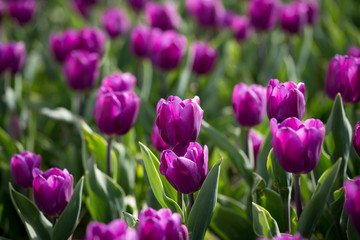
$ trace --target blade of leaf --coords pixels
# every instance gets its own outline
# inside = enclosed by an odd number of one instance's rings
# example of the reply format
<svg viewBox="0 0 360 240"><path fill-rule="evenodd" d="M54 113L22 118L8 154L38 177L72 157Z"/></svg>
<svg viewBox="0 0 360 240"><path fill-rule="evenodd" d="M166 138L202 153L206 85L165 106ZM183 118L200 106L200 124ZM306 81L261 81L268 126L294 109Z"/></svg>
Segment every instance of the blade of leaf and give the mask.
<svg viewBox="0 0 360 240"><path fill-rule="evenodd" d="M272 141L272 135L270 130L268 130L265 136L265 139L262 145L259 153L257 159L256 172L263 178L265 182L268 182L269 178L269 175L266 167L266 163L268 158L269 153L272 148L271 139Z"/></svg>
<svg viewBox="0 0 360 240"><path fill-rule="evenodd" d="M253 227L255 232L258 236L267 238L271 238L279 234L280 232L276 221L265 208L262 207L253 202L252 201L253 221Z"/></svg>

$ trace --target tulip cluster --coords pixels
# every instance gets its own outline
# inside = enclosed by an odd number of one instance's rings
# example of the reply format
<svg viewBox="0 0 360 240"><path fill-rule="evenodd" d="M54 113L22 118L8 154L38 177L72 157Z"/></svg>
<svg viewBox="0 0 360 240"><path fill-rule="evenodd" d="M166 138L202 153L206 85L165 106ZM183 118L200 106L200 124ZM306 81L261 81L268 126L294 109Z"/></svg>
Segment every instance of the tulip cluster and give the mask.
<svg viewBox="0 0 360 240"><path fill-rule="evenodd" d="M23 69L25 65L27 56L25 44L22 42L11 42L7 43L0 43L0 74L4 72L5 71L9 71L13 76L18 73L20 73Z"/></svg>

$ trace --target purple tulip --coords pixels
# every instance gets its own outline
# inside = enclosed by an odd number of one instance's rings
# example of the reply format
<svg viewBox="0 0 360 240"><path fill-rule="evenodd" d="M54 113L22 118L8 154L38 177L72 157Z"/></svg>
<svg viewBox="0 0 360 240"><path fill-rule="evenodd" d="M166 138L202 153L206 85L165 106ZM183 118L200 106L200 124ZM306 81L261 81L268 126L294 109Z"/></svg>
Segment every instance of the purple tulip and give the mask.
<svg viewBox="0 0 360 240"><path fill-rule="evenodd" d="M15 19L22 25L23 25L31 21L32 18L37 7L37 2L34 0L9 0L8 3L8 10L11 17Z"/></svg>
<svg viewBox="0 0 360 240"><path fill-rule="evenodd" d="M122 73L118 72L116 73L112 73L102 80L102 84L101 85L105 87L110 89L115 92L126 91L126 90L133 91L134 88L136 83L136 77L130 73L126 72L127 73Z"/></svg>
<svg viewBox="0 0 360 240"><path fill-rule="evenodd" d="M33 179L33 193L35 202L39 209L44 213L51 216L60 215L63 211L70 200L72 196L73 192L73 177L65 168L62 172L59 168L52 168L43 173L40 169L36 168L32 171Z"/></svg>
<svg viewBox="0 0 360 240"><path fill-rule="evenodd" d="M32 187L33 181L32 170L35 168L40 168L41 162L41 156L35 154L28 151L24 151L19 154L14 154L11 159L10 170L11 168L11 173L17 185L23 188L28 188Z"/></svg>
<svg viewBox="0 0 360 240"><path fill-rule="evenodd" d="M103 54L106 41L106 36L104 32L95 27L88 27L81 29L81 30L79 34L80 39L79 48L94 53L98 53L100 57Z"/></svg>
<svg viewBox="0 0 360 240"><path fill-rule="evenodd" d="M302 82L297 85L292 82L279 83L279 80L275 79L271 79L267 88L267 114L269 119L276 118L280 122L284 120L289 117L296 117L301 120L305 113L305 86Z"/></svg>
<svg viewBox="0 0 360 240"><path fill-rule="evenodd" d="M259 133L256 131L252 129L251 129L248 136L250 139L252 143L254 156L254 164L256 167L257 159L258 155L261 147L264 141L264 137Z"/></svg>
<svg viewBox="0 0 360 240"><path fill-rule="evenodd" d="M146 5L149 1L150 0L127 0L127 1L130 6L134 11L138 12L144 9Z"/></svg>
<svg viewBox="0 0 360 240"><path fill-rule="evenodd" d="M179 213L173 213L168 209L161 209L157 211L151 208L141 211L139 215L139 225L137 229L139 240L151 240L155 239L162 240L189 240L188 233L186 226L181 224L181 217Z"/></svg>
<svg viewBox="0 0 360 240"><path fill-rule="evenodd" d="M94 53L90 53L86 51L81 50L77 50L70 53L65 62L63 70L68 86L72 89L76 91L86 91L93 87L94 84L97 80L99 76L99 58L98 54Z"/></svg>
<svg viewBox="0 0 360 240"><path fill-rule="evenodd" d="M273 238L269 239L263 238L258 238L258 240L306 240L304 237L303 239L299 233L298 233L293 236L293 235L285 233L281 233L283 234L278 235Z"/></svg>
<svg viewBox="0 0 360 240"><path fill-rule="evenodd" d="M25 65L27 56L25 44L22 42L12 42L8 44L8 56L8 60L7 65L12 75L14 75L22 71Z"/></svg>
<svg viewBox="0 0 360 240"><path fill-rule="evenodd" d="M307 4L304 2L298 1L300 2L293 2L282 6L280 12L280 22L282 29L290 34L298 34L302 31L304 27L307 22Z"/></svg>
<svg viewBox="0 0 360 240"><path fill-rule="evenodd" d="M157 126L154 123L152 134L152 139L151 137L153 147L159 152L162 152L164 150L172 148L167 144L165 143L161 137Z"/></svg>
<svg viewBox="0 0 360 240"><path fill-rule="evenodd" d="M270 124L273 137L272 142L274 153L280 164L285 171L297 174L308 173L316 167L319 161L321 153L321 149L325 134L325 129L323 123L318 119L308 119L303 123L295 117L291 117L280 123L274 118L271 119Z"/></svg>
<svg viewBox="0 0 360 240"><path fill-rule="evenodd" d="M74 50L78 48L79 44L79 35L77 31L72 29L69 29L62 33L59 33L51 34L49 43L53 54L57 61L61 63L63 63L68 55Z"/></svg>
<svg viewBox="0 0 360 240"><path fill-rule="evenodd" d="M360 122L356 122L358 123L355 125L354 133L352 141L354 148L359 156L360 156Z"/></svg>
<svg viewBox="0 0 360 240"><path fill-rule="evenodd" d="M344 183L345 195L345 200L344 207L346 211L350 218L353 225L359 234L360 234L360 177L356 177L353 181L347 181Z"/></svg>
<svg viewBox="0 0 360 240"><path fill-rule="evenodd" d="M327 94L331 99L335 99L337 93L340 93L344 102L357 103L360 99L360 72L359 74L360 59L350 56L346 56L336 55L330 60L325 80L325 89Z"/></svg>
<svg viewBox="0 0 360 240"><path fill-rule="evenodd" d="M103 28L105 28L106 31L110 37L115 38L115 37L123 35L129 30L130 26L130 22L127 15L122 9L116 8L110 8L106 10L102 16L101 20Z"/></svg>
<svg viewBox="0 0 360 240"><path fill-rule="evenodd" d="M94 221L90 223L87 227L86 232L84 239L85 240L120 240L138 240L136 230L132 228L128 228L126 221L118 219L116 219L107 224L105 224L100 222Z"/></svg>
<svg viewBox="0 0 360 240"><path fill-rule="evenodd" d="M96 103L94 110L94 114L97 125L99 129L103 134L110 135L123 135L129 131L135 123L138 113L140 105L140 100L133 91L129 91L115 92L110 89L102 86L99 90Z"/></svg>
<svg viewBox="0 0 360 240"><path fill-rule="evenodd" d="M149 51L149 56L154 66L155 66L165 71L169 71L175 69L180 63L185 53L186 49L186 44L187 42L185 36L178 34L173 31L166 31L162 33L158 31L152 31L150 42Z"/></svg>
<svg viewBox="0 0 360 240"><path fill-rule="evenodd" d="M266 90L263 86L255 84L248 86L243 83L238 83L234 88L232 99L232 104L234 112L235 117L240 126L247 127L251 127L255 126L260 123L263 119L265 115L266 109Z"/></svg>
<svg viewBox="0 0 360 240"><path fill-rule="evenodd" d="M307 0L305 2L307 6L307 22L309 25L313 25L316 21L318 19L319 11L319 5L317 0Z"/></svg>
<svg viewBox="0 0 360 240"><path fill-rule="evenodd" d="M191 142L184 146L179 145L171 150L165 150L161 153L160 162L160 173L164 175L171 185L178 191L184 194L187 194L195 192L200 189L208 173L208 149L206 145L204 147L204 151L199 144L195 142Z"/></svg>
<svg viewBox="0 0 360 240"><path fill-rule="evenodd" d="M350 46L348 50L347 55L359 58L360 56L360 49L353 45L351 46Z"/></svg>
<svg viewBox="0 0 360 240"><path fill-rule="evenodd" d="M177 8L175 4L171 2L166 2L163 4L152 2L151 2L146 5L145 13L146 12L147 19L150 25L155 28L159 28L162 30L174 30L178 28L181 23L181 18L177 11Z"/></svg>
<svg viewBox="0 0 360 240"><path fill-rule="evenodd" d="M254 31L253 26L252 26L248 17L242 16L234 15L232 19L231 26L232 29L234 33L234 37L239 41L245 40L251 37Z"/></svg>
<svg viewBox="0 0 360 240"><path fill-rule="evenodd" d="M229 10L226 10L224 14L223 13L222 26L227 27L232 27L232 23L233 19L236 15L235 13Z"/></svg>
<svg viewBox="0 0 360 240"><path fill-rule="evenodd" d="M196 74L200 75L207 74L213 69L215 62L217 58L217 51L209 46L206 42L194 42L191 47L191 51L193 55L194 56L193 61L192 71Z"/></svg>
<svg viewBox="0 0 360 240"><path fill-rule="evenodd" d="M85 2L87 1L81 0L72 0L72 5L75 10L82 16L85 18L88 18L90 14L90 11L92 7L93 6L89 4Z"/></svg>
<svg viewBox="0 0 360 240"><path fill-rule="evenodd" d="M151 37L153 31L159 32L159 30L157 29L152 29L146 26L142 25L138 25L136 26L135 26L131 33L131 36L130 47L133 54L138 57L145 57L148 55L149 47L149 40Z"/></svg>
<svg viewBox="0 0 360 240"><path fill-rule="evenodd" d="M157 104L157 113L156 124L159 130L161 138L169 145L173 147L174 146L179 144L181 145L185 145L196 140L199 134L202 122L203 115L203 111L200 106L200 100L197 96L192 99L187 99L183 101L177 96L170 96L167 100L161 99Z"/></svg>
<svg viewBox="0 0 360 240"><path fill-rule="evenodd" d="M186 7L188 12L195 18L197 22L200 26L209 27L217 27L222 25L226 13L223 4L222 6L222 1L218 0L186 0Z"/></svg>
<svg viewBox="0 0 360 240"><path fill-rule="evenodd" d="M8 69L9 59L10 57L9 44L7 43L0 42L0 74L1 74Z"/></svg>
<svg viewBox="0 0 360 240"><path fill-rule="evenodd" d="M278 17L279 4L277 0L251 0L249 10L249 14L251 21L252 25L259 30L270 30L275 27Z"/></svg>

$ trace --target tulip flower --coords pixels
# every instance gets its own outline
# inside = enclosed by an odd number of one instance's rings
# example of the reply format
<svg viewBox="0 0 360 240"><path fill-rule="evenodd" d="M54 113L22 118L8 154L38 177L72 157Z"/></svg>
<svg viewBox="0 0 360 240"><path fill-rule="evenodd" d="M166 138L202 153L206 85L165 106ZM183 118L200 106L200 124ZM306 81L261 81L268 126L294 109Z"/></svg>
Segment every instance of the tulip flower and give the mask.
<svg viewBox="0 0 360 240"><path fill-rule="evenodd" d="M8 10L11 17L15 19L19 22L19 24L23 25L31 21L32 18L37 7L37 2L34 0L9 0L7 4L8 4Z"/></svg>
<svg viewBox="0 0 360 240"><path fill-rule="evenodd" d="M360 234L360 177L356 177L353 181L347 181L344 183L345 195L345 200L344 207L355 229L357 230L358 234Z"/></svg>
<svg viewBox="0 0 360 240"><path fill-rule="evenodd" d="M266 109L266 92L265 88L260 85L254 84L248 87L245 83L240 83L234 87L232 98L232 103L235 117L240 126L247 127L252 127L260 123L263 119L265 115Z"/></svg>
<svg viewBox="0 0 360 240"><path fill-rule="evenodd" d="M123 73L117 72L119 73L113 73L109 75L103 79L101 84L103 87L110 88L112 91L116 92L125 91L130 90L128 91L133 91L134 88L136 83L136 77L130 73L126 72L127 73Z"/></svg>
<svg viewBox="0 0 360 240"><path fill-rule="evenodd" d="M319 12L319 5L317 0L305 0L307 1L303 1L307 6L307 24L312 25L315 23L318 18Z"/></svg>
<svg viewBox="0 0 360 240"><path fill-rule="evenodd" d="M249 14L251 23L256 29L261 30L270 30L275 27L278 17L279 4L277 0L251 0L249 8Z"/></svg>
<svg viewBox="0 0 360 240"><path fill-rule="evenodd" d="M108 8L103 14L101 20L102 25L110 37L115 38L115 37L123 35L129 30L130 26L130 22L127 15L126 14L122 9L116 8Z"/></svg>
<svg viewBox="0 0 360 240"><path fill-rule="evenodd" d="M250 21L247 17L243 16L234 15L232 18L231 23L231 27L234 33L234 36L237 41L242 41L247 39L251 37L254 31L253 27L250 22Z"/></svg>
<svg viewBox="0 0 360 240"><path fill-rule="evenodd" d="M85 18L88 18L90 14L90 9L91 11L92 5L87 3L86 4L86 0L72 0L72 5L75 10L82 16Z"/></svg>
<svg viewBox="0 0 360 240"><path fill-rule="evenodd" d="M307 17L308 19L307 13L308 7L306 3L301 1L297 1L299 2L292 2L288 4L282 6L280 12L280 22L282 29L290 34L299 34L302 30L307 22Z"/></svg>
<svg viewBox="0 0 360 240"><path fill-rule="evenodd" d="M171 147L163 141L161 137L157 126L154 123L152 134L152 139L151 137L153 147L159 152L162 152L163 150L170 149Z"/></svg>
<svg viewBox="0 0 360 240"><path fill-rule="evenodd" d="M209 46L206 42L194 42L191 47L191 49L193 56L193 62L192 71L196 74L201 75L209 73L213 68L216 60L217 58L217 51Z"/></svg>
<svg viewBox="0 0 360 240"><path fill-rule="evenodd" d="M77 49L79 45L79 35L77 31L72 29L69 29L62 33L51 34L50 36L49 43L51 49L54 56L58 62L63 63L68 55L72 52L72 51Z"/></svg>
<svg viewBox="0 0 360 240"><path fill-rule="evenodd" d="M6 66L10 71L13 76L17 73L21 72L23 69L25 65L27 56L25 44L22 42L11 42L7 44L7 50L6 54L7 58Z"/></svg>
<svg viewBox="0 0 360 240"><path fill-rule="evenodd" d="M146 26L142 25L138 25L136 26L135 26L131 33L130 42L130 47L133 54L138 57L143 58L141 57L145 57L148 55L149 45L149 39L151 38L152 30L157 32L160 31L156 29L152 29Z"/></svg>
<svg viewBox="0 0 360 240"><path fill-rule="evenodd" d="M144 8L149 1L150 0L127 0L127 1L130 6L134 11L138 12L144 9Z"/></svg>
<svg viewBox="0 0 360 240"><path fill-rule="evenodd" d="M69 202L72 196L73 192L73 177L65 168L63 171L57 168L52 168L43 173L39 168L35 168L32 173L34 179L33 182L33 193L35 202L38 208L44 213L51 216L59 216L63 211Z"/></svg>
<svg viewBox="0 0 360 240"><path fill-rule="evenodd" d="M290 117L296 117L301 120L305 113L305 86L302 82L296 85L295 83L291 82L279 83L279 80L275 79L271 79L267 88L267 114L269 119L276 118L280 122Z"/></svg>
<svg viewBox="0 0 360 240"><path fill-rule="evenodd" d="M194 17L199 25L205 27L213 27L213 28L221 26L226 13L224 7L221 0L186 0L186 8L189 13Z"/></svg>
<svg viewBox="0 0 360 240"><path fill-rule="evenodd" d="M177 8L175 4L171 2L166 2L163 4L152 2L151 2L146 5L145 13L146 12L147 19L150 25L155 28L158 28L164 31L167 30L174 30L178 28L181 23L181 18L177 11Z"/></svg>
<svg viewBox="0 0 360 240"><path fill-rule="evenodd" d="M41 156L35 154L28 151L24 151L19 154L14 154L11 159L10 167L11 173L17 185L23 188L28 188L32 187L33 181L32 170L35 168L40 168L41 162Z"/></svg>
<svg viewBox="0 0 360 240"><path fill-rule="evenodd" d="M141 211L139 215L139 225L137 229L138 236L140 240L149 240L153 239L170 240L189 240L188 233L186 226L181 224L181 217L179 213L173 213L168 209L161 209L157 211L151 208Z"/></svg>
<svg viewBox="0 0 360 240"><path fill-rule="evenodd" d="M87 27L82 29L81 28L79 35L80 40L79 45L79 49L86 50L92 53L96 53L100 56L103 54L106 41L106 36L104 32L95 27Z"/></svg>
<svg viewBox="0 0 360 240"><path fill-rule="evenodd" d="M350 46L348 50L347 55L359 58L360 56L360 49L353 45L351 46Z"/></svg>
<svg viewBox="0 0 360 240"><path fill-rule="evenodd" d="M256 131L252 129L249 132L249 136L247 137L251 140L253 149L254 157L254 164L256 167L257 159L258 155L262 144L263 144L264 140L264 138L261 134Z"/></svg>
<svg viewBox="0 0 360 240"><path fill-rule="evenodd" d="M63 70L68 86L72 89L76 91L86 91L93 87L94 83L97 81L99 74L99 58L98 54L94 53L90 53L86 51L81 50L77 50L72 52L67 58L65 62Z"/></svg>
<svg viewBox="0 0 360 240"><path fill-rule="evenodd" d="M360 122L356 122L358 123L355 125L354 133L352 141L354 148L359 156L360 156Z"/></svg>
<svg viewBox="0 0 360 240"><path fill-rule="evenodd" d="M6 43L0 42L0 74L4 72L8 69L8 65L9 61L10 53L8 45L8 43Z"/></svg>
<svg viewBox="0 0 360 240"><path fill-rule="evenodd" d="M200 106L200 100L197 96L192 99L187 99L183 101L177 96L171 96L166 100L162 99L158 102L157 107L157 113L156 124L159 130L161 138L165 141L164 142L173 147L174 146L179 144L181 145L185 145L196 140L199 134L202 122L203 115L203 111Z"/></svg>
<svg viewBox="0 0 360 240"><path fill-rule="evenodd" d="M125 220L116 219L107 224L105 224L100 222L94 221L90 223L87 227L86 232L84 239L85 240L93 240L97 239L106 240L112 240L116 239L121 240L138 240L136 230L132 228L128 228L128 226Z"/></svg>

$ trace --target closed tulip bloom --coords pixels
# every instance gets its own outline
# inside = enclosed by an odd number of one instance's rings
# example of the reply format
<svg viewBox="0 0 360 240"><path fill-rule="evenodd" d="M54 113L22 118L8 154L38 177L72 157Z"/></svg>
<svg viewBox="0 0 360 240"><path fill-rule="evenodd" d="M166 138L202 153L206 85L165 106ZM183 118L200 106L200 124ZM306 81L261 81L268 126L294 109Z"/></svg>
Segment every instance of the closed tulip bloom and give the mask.
<svg viewBox="0 0 360 240"><path fill-rule="evenodd" d="M240 126L247 127L251 127L255 126L260 123L263 119L265 115L266 109L266 90L263 86L255 84L248 86L243 83L238 83L234 88L232 98L232 104L234 112L235 117Z"/></svg>
<svg viewBox="0 0 360 240"><path fill-rule="evenodd" d="M321 153L321 149L325 134L325 129L323 123L318 119L308 119L303 123L295 117L291 117L280 123L274 118L271 119L270 124L273 137L272 142L274 153L280 164L285 171L296 174L301 174L310 172L316 167L319 161Z"/></svg>
<svg viewBox="0 0 360 240"><path fill-rule="evenodd" d="M300 2L293 2L282 6L280 12L280 22L282 29L290 34L297 34L301 32L307 22L307 4L303 2L299 1Z"/></svg>
<svg viewBox="0 0 360 240"><path fill-rule="evenodd" d="M154 123L152 134L152 139L151 137L153 147L159 152L162 152L164 150L172 148L167 144L165 143L161 137L157 126Z"/></svg>
<svg viewBox="0 0 360 240"><path fill-rule="evenodd" d="M335 99L337 93L340 93L344 102L357 103L360 99L360 75L359 73L360 59L350 56L346 56L336 55L330 60L325 80L325 89L327 94L331 99Z"/></svg>
<svg viewBox="0 0 360 240"><path fill-rule="evenodd" d="M23 188L27 188L32 187L33 181L32 170L35 168L40 168L41 162L41 156L35 154L28 151L24 151L19 154L14 154L11 159L10 169L11 171L12 176L14 179L17 185Z"/></svg>
<svg viewBox="0 0 360 240"><path fill-rule="evenodd" d="M79 46L80 49L86 50L92 53L96 53L100 56L103 54L106 41L106 36L104 32L95 27L87 27L82 29L81 28L79 35L80 39Z"/></svg>
<svg viewBox="0 0 360 240"><path fill-rule="evenodd" d="M110 37L115 38L115 37L123 35L129 30L130 26L130 22L126 13L121 10L123 9L115 8L110 8L106 10L102 16L101 20L103 28L104 28Z"/></svg>
<svg viewBox="0 0 360 240"><path fill-rule="evenodd" d="M192 99L187 99L183 101L177 96L171 96L166 100L162 99L158 102L157 107L157 113L156 124L159 130L160 135L165 142L172 147L179 144L181 145L185 145L190 142L194 142L197 138L199 134L202 122L203 115L203 111L200 106L200 100L197 96Z"/></svg>
<svg viewBox="0 0 360 240"><path fill-rule="evenodd" d="M115 92L122 91L130 90L131 92L134 88L136 83L136 77L130 73L126 72L124 73L116 72L118 73L113 73L109 75L103 79L101 85L110 89Z"/></svg>
<svg viewBox="0 0 360 240"><path fill-rule="evenodd" d="M99 58L98 54L80 50L72 52L67 58L64 65L63 71L68 85L72 90L79 91L86 91L92 88L94 84L97 80L99 76Z"/></svg>
<svg viewBox="0 0 360 240"><path fill-rule="evenodd" d="M129 91L115 92L110 89L105 87L100 87L96 103L94 110L94 114L97 125L99 129L103 134L110 135L123 135L129 131L135 123L138 113L140 105L140 100L133 91Z"/></svg>
<svg viewBox="0 0 360 240"><path fill-rule="evenodd" d="M146 12L147 19L150 25L155 28L159 28L162 30L174 30L180 26L181 22L181 18L177 11L177 8L175 4L171 2L166 2L162 4L153 2L151 2L146 5L145 13Z"/></svg>
<svg viewBox="0 0 360 240"><path fill-rule="evenodd" d="M356 122L358 123L355 125L354 133L352 141L354 148L359 156L360 156L360 122Z"/></svg>
<svg viewBox="0 0 360 240"><path fill-rule="evenodd" d="M22 25L23 25L31 21L37 6L37 2L34 0L9 0L8 3L8 10L11 17L15 19Z"/></svg>
<svg viewBox="0 0 360 240"><path fill-rule="evenodd" d="M25 44L22 42L12 42L8 44L8 58L9 56L7 65L12 75L14 75L17 73L21 73L24 68L26 62L27 56Z"/></svg>
<svg viewBox="0 0 360 240"><path fill-rule="evenodd" d="M271 79L267 88L267 114L269 119L276 118L280 122L284 120L289 117L296 117L301 120L305 113L305 86L302 82L296 85L295 83L291 82L279 83L279 80L275 79Z"/></svg>
<svg viewBox="0 0 360 240"><path fill-rule="evenodd" d="M52 168L43 173L40 169L35 168L32 173L34 179L33 182L33 189L34 199L36 204L40 211L48 215L53 216L57 216L61 214L69 202L72 196L73 192L73 177L65 168L63 171L57 168Z"/></svg>
<svg viewBox="0 0 360 240"><path fill-rule="evenodd" d="M157 211L151 208L141 211L139 215L139 225L137 229L138 236L139 240L150 240L154 239L161 240L188 240L188 233L187 229L185 225L181 224L181 217L179 213L172 213L170 209L161 209Z"/></svg>
<svg viewBox="0 0 360 240"><path fill-rule="evenodd" d="M249 14L251 22L254 27L259 30L270 30L275 27L278 17L279 4L277 0L251 0L249 8Z"/></svg>
<svg viewBox="0 0 360 240"><path fill-rule="evenodd" d="M127 0L127 1L130 6L134 11L138 12L144 9L146 5L149 1L150 0Z"/></svg>
<svg viewBox="0 0 360 240"><path fill-rule="evenodd" d="M6 43L0 42L0 74L7 70L8 68L10 54L9 45L10 44Z"/></svg>
<svg viewBox="0 0 360 240"><path fill-rule="evenodd" d="M193 62L192 71L196 74L200 75L207 74L213 69L215 62L217 58L217 51L211 47L205 42L194 42L191 47L191 50L194 57Z"/></svg>
<svg viewBox="0 0 360 240"><path fill-rule="evenodd" d="M245 40L251 37L252 36L254 31L253 26L252 26L248 17L235 15L236 16L233 16L231 24L231 27L234 33L234 36L236 40L241 41Z"/></svg>
<svg viewBox="0 0 360 240"><path fill-rule="evenodd" d="M254 163L256 167L257 159L258 155L261 147L264 141L264 137L259 133L256 131L252 129L251 129L248 136L252 143L253 150L255 163Z"/></svg>
<svg viewBox="0 0 360 240"><path fill-rule="evenodd" d="M50 36L50 40L49 42L52 53L57 61L61 63L63 63L68 55L74 50L78 48L79 44L79 35L77 31L72 29L69 29L65 31L66 32L51 34Z"/></svg>
<svg viewBox="0 0 360 240"><path fill-rule="evenodd" d="M281 234L276 236L270 239L264 238L258 238L258 240L306 240L304 237L303 239L299 233L297 233L294 235L289 234L285 233L283 233Z"/></svg>
<svg viewBox="0 0 360 240"><path fill-rule="evenodd" d="M188 12L195 18L197 22L200 26L209 27L218 27L222 25L226 13L224 7L222 3L222 1L216 0L186 0L186 7Z"/></svg>
<svg viewBox="0 0 360 240"><path fill-rule="evenodd" d="M317 0L307 0L305 2L307 6L307 22L309 25L313 25L317 20L319 15L319 4Z"/></svg>
<svg viewBox="0 0 360 240"><path fill-rule="evenodd" d="M360 49L353 45L351 46L350 46L348 50L347 55L359 58L360 56Z"/></svg>
<svg viewBox="0 0 360 240"><path fill-rule="evenodd" d="M135 229L131 228L128 228L128 226L125 220L116 219L107 224L105 224L101 222L94 221L90 223L87 227L86 232L84 239L85 240L120 240L138 240L137 235Z"/></svg>
<svg viewBox="0 0 360 240"><path fill-rule="evenodd" d="M82 17L87 18L90 16L90 13L92 6L91 4L86 3L86 1L82 0L72 0L72 6L77 12L77 13L81 15Z"/></svg>
<svg viewBox="0 0 360 240"><path fill-rule="evenodd" d="M348 214L353 225L359 234L360 234L360 177L356 177L353 181L347 181L344 183L345 195L345 200L344 207L347 213Z"/></svg>
<svg viewBox="0 0 360 240"><path fill-rule="evenodd" d="M135 26L131 33L130 42L130 47L133 54L138 57L147 57L149 48L149 40L151 37L151 32L153 31L157 31L159 30L154 30L146 26L142 25L139 25Z"/></svg>
<svg viewBox="0 0 360 240"><path fill-rule="evenodd" d="M149 49L149 56L154 66L160 68L161 70L168 71L175 69L180 63L185 53L187 40L186 40L185 36L178 34L173 31L166 31L162 33L157 31L153 31L151 35L151 39Z"/></svg>

